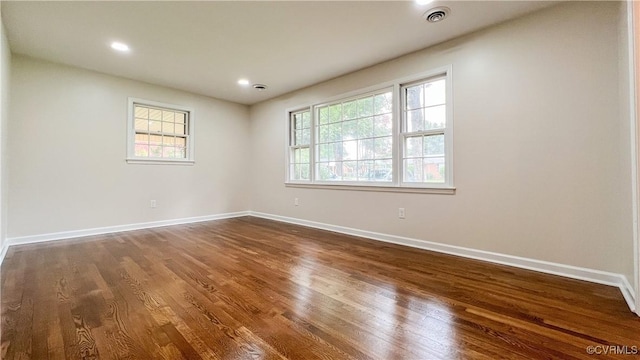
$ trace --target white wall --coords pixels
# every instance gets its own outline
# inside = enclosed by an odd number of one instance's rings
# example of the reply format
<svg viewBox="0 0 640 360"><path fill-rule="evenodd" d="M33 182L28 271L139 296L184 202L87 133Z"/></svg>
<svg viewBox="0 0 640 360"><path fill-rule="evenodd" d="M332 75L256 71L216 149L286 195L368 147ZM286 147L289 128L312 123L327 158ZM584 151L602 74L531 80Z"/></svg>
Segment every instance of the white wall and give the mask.
<svg viewBox="0 0 640 360"><path fill-rule="evenodd" d="M599 3L582 2L563 4L507 23L253 106L251 110L252 167L254 174L251 189L251 209L255 211L523 257L624 274L629 280L633 280L632 227L628 119L622 116L620 96L629 96L619 89L619 21L623 3ZM453 65L455 181L456 195L383 193L289 188L284 186L286 109L316 102L350 91L448 65ZM397 219L398 207L406 208L406 220ZM300 198L300 207L293 206L293 197Z"/></svg>
<svg viewBox="0 0 640 360"><path fill-rule="evenodd" d="M218 214L247 210L249 206L247 188L249 173L248 145L249 117L246 106L125 79L13 55L9 139L9 238L58 232ZM168 165L135 165L126 163L127 97L133 97L193 107L195 114L195 166ZM150 209L150 199L156 199L158 208Z"/></svg>
<svg viewBox="0 0 640 360"><path fill-rule="evenodd" d="M0 250L4 246L7 230L7 216L8 190L7 151L9 107L9 103L11 67L11 53L4 26L0 20L0 94L1 99L0 104Z"/></svg>

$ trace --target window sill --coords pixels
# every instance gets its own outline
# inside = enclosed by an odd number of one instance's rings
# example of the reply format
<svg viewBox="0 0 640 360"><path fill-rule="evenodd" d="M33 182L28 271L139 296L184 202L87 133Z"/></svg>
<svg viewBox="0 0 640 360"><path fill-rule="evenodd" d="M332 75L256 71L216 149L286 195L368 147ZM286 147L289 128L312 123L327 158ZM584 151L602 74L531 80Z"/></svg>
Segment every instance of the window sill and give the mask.
<svg viewBox="0 0 640 360"><path fill-rule="evenodd" d="M157 165L194 165L195 161L193 160L178 160L156 159L143 159L129 158L125 160L129 164Z"/></svg>
<svg viewBox="0 0 640 360"><path fill-rule="evenodd" d="M335 190L366 191L381 192L410 193L437 194L450 195L454 195L456 191L456 187L440 187L436 188L422 187L410 187L404 186L400 187L396 186L380 186L358 185L332 184L320 184L298 183L286 182L285 187L300 188Z"/></svg>

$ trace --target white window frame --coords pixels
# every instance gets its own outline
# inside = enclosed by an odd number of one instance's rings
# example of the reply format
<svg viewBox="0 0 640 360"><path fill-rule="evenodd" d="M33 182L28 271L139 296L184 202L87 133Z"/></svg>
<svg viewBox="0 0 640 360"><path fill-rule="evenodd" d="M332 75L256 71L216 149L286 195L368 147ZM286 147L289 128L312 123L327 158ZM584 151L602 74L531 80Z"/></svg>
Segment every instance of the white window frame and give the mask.
<svg viewBox="0 0 640 360"><path fill-rule="evenodd" d="M311 183L315 173L313 164L314 162L313 137L314 133L313 128L313 115L311 114L312 108L307 107L305 108L299 108L292 111L288 111L288 122L287 127L288 131L287 136L287 158L286 177L290 183L297 183L306 184ZM307 147L309 150L309 180L299 179L291 179L291 161L294 151L298 149L302 149ZM295 136L295 130L292 124L295 114L300 114L309 111L311 120L310 128L311 136L310 143L307 145L299 145L293 144Z"/></svg>
<svg viewBox="0 0 640 360"><path fill-rule="evenodd" d="M449 194L455 194L454 177L454 169L453 131L454 127L453 102L452 65L448 65L440 68L398 79L333 97L320 102L290 108L286 110L287 124L285 128L286 134L286 147L285 186L290 187L328 189L366 191ZM341 101L346 101L384 90L392 87L393 145L392 163L393 169L393 180L389 182L316 181L317 170L316 148L317 144L316 124L318 107ZM444 78L446 86L446 126L444 130L445 142L445 183L406 183L402 181L403 165L404 138L406 134L403 127L405 123L404 119L402 86L421 82L440 77ZM304 109L309 109L311 117L311 136L310 153L311 161L309 181L290 180L290 147L291 115Z"/></svg>
<svg viewBox="0 0 640 360"><path fill-rule="evenodd" d="M129 97L128 102L127 131L127 153L126 162L130 164L154 164L177 165L193 165L195 162L194 153L195 113L192 108L185 106L160 102L137 98ZM137 104L146 106L159 108L187 113L186 126L186 158L175 159L169 158L159 158L135 157L135 123L134 106Z"/></svg>
<svg viewBox="0 0 640 360"><path fill-rule="evenodd" d="M399 111L399 125L400 129L397 144L399 148L398 167L399 186L404 187L435 188L453 188L453 111L451 103L452 99L451 73L450 69L446 72L420 78L413 81L409 81L399 84L399 98L400 102ZM407 121L404 106L406 100L404 88L416 84L424 83L438 79L445 79L446 103L445 102L446 115L446 125L444 129L428 130L413 132L406 131ZM444 151L445 163L445 183L426 183L404 182L404 145L407 138L415 135L422 136L427 136L441 133L444 135L445 147Z"/></svg>

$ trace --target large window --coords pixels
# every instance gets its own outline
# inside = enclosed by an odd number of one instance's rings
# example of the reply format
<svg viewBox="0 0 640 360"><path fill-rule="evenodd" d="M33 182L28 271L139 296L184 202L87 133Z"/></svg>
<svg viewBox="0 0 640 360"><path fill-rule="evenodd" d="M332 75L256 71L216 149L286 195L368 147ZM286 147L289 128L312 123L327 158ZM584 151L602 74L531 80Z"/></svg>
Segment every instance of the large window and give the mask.
<svg viewBox="0 0 640 360"><path fill-rule="evenodd" d="M380 189L453 189L452 154L452 127L450 69L446 69L379 86L378 90L364 91L289 112L288 183L322 187L340 185Z"/></svg>
<svg viewBox="0 0 640 360"><path fill-rule="evenodd" d="M193 111L183 107L136 99L129 99L129 113L128 130L129 134L128 145L128 162L134 162L193 163Z"/></svg>
<svg viewBox="0 0 640 360"><path fill-rule="evenodd" d="M317 138L315 149L317 154L315 163L317 171L315 179L319 181L338 181L367 182L376 181L391 182L393 173L392 158L393 135L392 126L392 90L383 90L354 98L322 105L315 107L316 119L315 127Z"/></svg>

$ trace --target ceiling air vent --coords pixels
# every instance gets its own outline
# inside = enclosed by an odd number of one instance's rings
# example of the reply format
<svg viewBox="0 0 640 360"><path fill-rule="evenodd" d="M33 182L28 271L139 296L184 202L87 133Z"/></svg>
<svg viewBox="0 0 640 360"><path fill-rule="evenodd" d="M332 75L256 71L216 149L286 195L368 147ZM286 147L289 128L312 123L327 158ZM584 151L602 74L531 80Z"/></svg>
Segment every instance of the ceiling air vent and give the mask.
<svg viewBox="0 0 640 360"><path fill-rule="evenodd" d="M432 9L431 9L424 13L423 16L425 20L432 23L436 23L441 21L445 19L449 14L451 10L447 7L437 7Z"/></svg>
<svg viewBox="0 0 640 360"><path fill-rule="evenodd" d="M256 89L259 91L263 91L267 89L267 85L261 84L255 84L252 86L255 90Z"/></svg>

